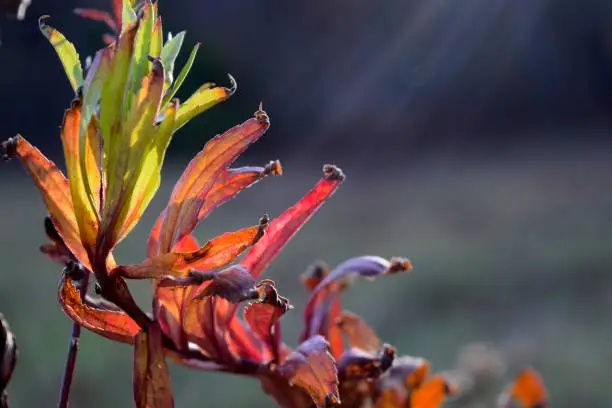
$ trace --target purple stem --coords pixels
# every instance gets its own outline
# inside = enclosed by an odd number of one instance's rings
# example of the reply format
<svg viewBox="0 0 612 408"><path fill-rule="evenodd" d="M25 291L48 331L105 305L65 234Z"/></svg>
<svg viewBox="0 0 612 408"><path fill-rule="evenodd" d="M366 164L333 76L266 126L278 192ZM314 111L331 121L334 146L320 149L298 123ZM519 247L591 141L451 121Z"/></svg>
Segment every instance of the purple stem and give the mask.
<svg viewBox="0 0 612 408"><path fill-rule="evenodd" d="M70 390L73 380L79 344L79 340L81 331L81 326L75 322L73 324L70 342L60 392L60 398L57 407L60 408L67 408L68 406ZM90 272L86 271L84 276L80 283L80 287L79 287L81 298L85 299L89 282L89 278Z"/></svg>

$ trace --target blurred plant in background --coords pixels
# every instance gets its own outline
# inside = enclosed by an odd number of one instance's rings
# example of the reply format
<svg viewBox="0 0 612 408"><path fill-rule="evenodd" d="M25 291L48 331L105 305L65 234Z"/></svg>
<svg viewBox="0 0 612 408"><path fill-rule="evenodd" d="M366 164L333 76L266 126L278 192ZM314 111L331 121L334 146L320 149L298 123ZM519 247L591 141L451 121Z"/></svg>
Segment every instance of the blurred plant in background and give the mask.
<svg viewBox="0 0 612 408"><path fill-rule="evenodd" d="M229 167L245 149L265 133L271 121L261 105L252 118L211 139L185 169L149 236L146 260L134 265L117 265L112 250L135 227L159 186L165 152L174 133L199 114L230 97L237 89L232 76L230 89L206 83L182 104L174 97L189 72L198 51L197 44L175 79L173 68L184 38L184 32L163 42L162 22L155 2L113 1L114 15L91 9L77 11L82 16L107 22L116 37L105 35L106 46L83 67L74 46L42 17L39 26L59 56L76 97L65 114L61 132L67 175L19 134L1 144L3 158L18 157L40 190L50 215L44 221L49 240L40 250L65 266L58 295L61 306L74 323L59 405L66 408L76 361L81 326L107 338L134 346L134 399L137 407L172 407L174 403L165 357L188 367L251 376L260 380L265 391L282 407L332 406L436 408L450 395L466 396L503 363L481 351L460 361L456 373L429 373L430 365L425 359L407 356L396 358L396 348L381 342L371 328L355 314L341 310L340 295L358 275L369 279L411 270L408 259L365 256L349 259L332 270L318 263L302 279L311 294L304 313L305 326L295 351L282 342L279 319L292 307L270 279L256 281L281 250L342 183L345 176L337 166L324 165L323 176L309 193L277 218L261 217L257 225L222 234L201 246L192 234L197 224L219 206L267 176L283 173L277 160L262 167ZM536 371L525 369L500 400L500 407L543 408L547 403L546 391ZM124 279L145 279L153 281L152 314L143 311L135 302ZM15 361L14 341L2 319L4 338L1 386L7 383ZM243 319L237 317L238 303L248 300ZM96 297L88 294L90 275L94 276Z"/></svg>

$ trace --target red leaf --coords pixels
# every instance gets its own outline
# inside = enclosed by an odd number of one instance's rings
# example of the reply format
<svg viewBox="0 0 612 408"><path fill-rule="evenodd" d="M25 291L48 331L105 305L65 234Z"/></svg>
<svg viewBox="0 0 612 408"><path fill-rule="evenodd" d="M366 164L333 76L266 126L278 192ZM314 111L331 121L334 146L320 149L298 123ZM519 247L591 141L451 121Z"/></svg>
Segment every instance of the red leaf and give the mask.
<svg viewBox="0 0 612 408"><path fill-rule="evenodd" d="M12 333L8 324L3 315L0 312L0 399L3 399L3 393L11 378L17 359L17 347L13 333Z"/></svg>
<svg viewBox="0 0 612 408"><path fill-rule="evenodd" d="M311 397L318 408L324 408L331 404L340 404L338 385L337 368L333 358L329 352L329 345L323 337L319 336L315 336L302 344L284 360L278 368L280 374L286 377L291 385L295 385L306 391Z"/></svg>
<svg viewBox="0 0 612 408"><path fill-rule="evenodd" d="M280 357L280 349L281 337L279 319L292 307L287 299L279 295L274 285L271 281L266 280L258 283L259 298L258 302L249 303L244 311L244 317L252 331L256 333L266 346L271 350L274 361L278 361Z"/></svg>
<svg viewBox="0 0 612 408"><path fill-rule="evenodd" d="M134 354L134 372L133 379L134 397L137 408L170 408L174 407L170 378L165 360L162 344L162 333L159 324L155 323L150 325L146 331L142 331L138 333L135 339Z"/></svg>
<svg viewBox="0 0 612 408"><path fill-rule="evenodd" d="M362 319L358 316L348 311L342 311L336 320L336 324L344 335L350 347L354 348L358 348L367 352L374 353L379 351L381 347L381 342L372 328Z"/></svg>
<svg viewBox="0 0 612 408"><path fill-rule="evenodd" d="M58 299L65 313L74 321L85 328L105 337L114 340L126 343L133 343L133 338L140 330L139 326L123 311L111 310L93 304L82 299L73 279L64 274L59 287Z"/></svg>
<svg viewBox="0 0 612 408"><path fill-rule="evenodd" d="M207 143L204 148L190 163L176 184L172 193L161 222L158 246L158 253L164 253L169 252L176 242L184 236L191 233L197 224L199 214L208 193L215 184L218 177L223 174L228 166L252 143L259 139L269 127L270 122L266 113L262 111L257 111L254 117L220 135L216 136Z"/></svg>
<svg viewBox="0 0 612 408"><path fill-rule="evenodd" d="M327 165L323 167L324 177L297 203L271 222L266 234L249 252L241 263L251 271L252 275L256 278L267 268L275 257L281 250L298 231L336 190L345 178L341 170L333 165Z"/></svg>
<svg viewBox="0 0 612 408"><path fill-rule="evenodd" d="M501 397L498 404L500 408L507 408L516 407L515 403L519 403L521 408L546 408L548 405L548 394L543 381L539 373L532 368L528 368L521 371L517 376L514 381L507 389Z"/></svg>
<svg viewBox="0 0 612 408"><path fill-rule="evenodd" d="M197 222L199 222L205 218L215 209L236 196L241 191L251 186L269 174L278 175L282 173L280 162L275 161L270 163L265 167L246 167L234 169L228 169L215 181L215 185L207 192L205 197L202 197L203 205L199 212ZM147 248L149 257L157 254L159 236L161 227L161 223L166 213L165 209L156 222L150 234ZM190 239L191 235L186 235L176 243L173 249L177 251L177 246L181 244L185 239Z"/></svg>

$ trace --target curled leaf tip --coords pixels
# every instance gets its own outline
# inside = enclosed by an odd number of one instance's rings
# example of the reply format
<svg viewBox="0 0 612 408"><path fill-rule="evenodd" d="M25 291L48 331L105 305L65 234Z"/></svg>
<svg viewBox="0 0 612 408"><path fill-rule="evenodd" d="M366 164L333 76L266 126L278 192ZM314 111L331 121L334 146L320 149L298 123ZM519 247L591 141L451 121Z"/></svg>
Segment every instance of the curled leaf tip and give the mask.
<svg viewBox="0 0 612 408"><path fill-rule="evenodd" d="M263 110L263 106L261 101L258 107L258 109L254 114L255 119L262 123L266 123L269 124L270 120L268 114Z"/></svg>
<svg viewBox="0 0 612 408"><path fill-rule="evenodd" d="M43 28L47 27L46 21L50 18L50 15L43 15L39 17L38 22L40 30L41 29L45 29Z"/></svg>
<svg viewBox="0 0 612 408"><path fill-rule="evenodd" d="M18 353L15 338L4 316L0 312L0 406L4 407L3 403L6 399L6 395L4 391L10 380L15 367Z"/></svg>
<svg viewBox="0 0 612 408"><path fill-rule="evenodd" d="M396 348L388 344L384 344L381 353L381 370L384 372L391 367L396 356Z"/></svg>
<svg viewBox="0 0 612 408"><path fill-rule="evenodd" d="M323 166L323 170L324 176L327 180L338 181L344 181L346 177L340 168L334 165L328 164L327 164Z"/></svg>
<svg viewBox="0 0 612 408"><path fill-rule="evenodd" d="M16 156L17 150L17 144L19 136L20 135L10 138L5 141L0 143L0 155L5 162Z"/></svg>
<svg viewBox="0 0 612 408"><path fill-rule="evenodd" d="M391 274L401 272L410 272L413 268L412 264L410 260L406 258L394 257L391 261L386 273Z"/></svg>
<svg viewBox="0 0 612 408"><path fill-rule="evenodd" d="M278 176L282 175L282 168L281 164L279 160L273 160L275 161L271 161L264 167L264 171L263 173L264 175L268 175L270 174L274 176Z"/></svg>
<svg viewBox="0 0 612 408"><path fill-rule="evenodd" d="M230 85L229 92L230 96L234 94L237 90L238 84L237 86L237 82L235 79L231 74L227 73L228 79L229 77ZM199 47L199 42L197 46Z"/></svg>
<svg viewBox="0 0 612 408"><path fill-rule="evenodd" d="M264 214L259 220L258 230L254 238L253 239L253 243L255 243L264 236L266 230L270 222L270 219L268 214Z"/></svg>

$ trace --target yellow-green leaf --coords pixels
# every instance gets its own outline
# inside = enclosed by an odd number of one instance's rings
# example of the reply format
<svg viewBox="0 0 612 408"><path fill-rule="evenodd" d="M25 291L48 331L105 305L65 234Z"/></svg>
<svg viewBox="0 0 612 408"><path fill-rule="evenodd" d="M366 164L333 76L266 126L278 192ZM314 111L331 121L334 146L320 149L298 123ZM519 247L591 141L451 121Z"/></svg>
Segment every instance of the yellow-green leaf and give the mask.
<svg viewBox="0 0 612 408"><path fill-rule="evenodd" d="M46 24L45 22L48 16L44 16L39 19L39 27L41 31L49 41L55 50L64 68L65 72L72 87L75 92L79 88L83 85L83 74L79 56L73 44L65 38L63 34L56 29Z"/></svg>
<svg viewBox="0 0 612 408"><path fill-rule="evenodd" d="M177 78L173 83L170 88L167 92L162 103L162 106L165 106L174 96L183 83L187 76L195 60L198 51L201 43L197 43L192 50L189 57L187 61L181 70Z"/></svg>
<svg viewBox="0 0 612 408"><path fill-rule="evenodd" d="M174 65L179 53L183 43L185 35L185 31L181 31L175 36L169 39L162 48L161 55L162 62L166 70L166 86L169 86L173 81L173 77Z"/></svg>
<svg viewBox="0 0 612 408"><path fill-rule="evenodd" d="M103 168L107 175L106 197L103 214L104 224L109 222L108 215L113 204L112 199L117 197L123 184L123 179L115 177L116 172L115 167L128 153L127 149L122 149L124 139L123 135L124 109L124 97L133 49L134 38L138 28L137 23L120 36L107 78L102 88L100 104L100 129L102 134L104 155L103 162Z"/></svg>
<svg viewBox="0 0 612 408"><path fill-rule="evenodd" d="M227 99L236 91L237 85L233 77L229 75L231 83L231 88L219 87L215 86L215 84L204 84L185 101L180 107L176 117L175 131L179 129L196 116L217 104Z"/></svg>
<svg viewBox="0 0 612 408"><path fill-rule="evenodd" d="M123 3L122 10L122 20L121 35L128 30L132 24L136 23L137 19L137 15L132 6L134 2L130 0L123 0L122 5Z"/></svg>
<svg viewBox="0 0 612 408"><path fill-rule="evenodd" d="M178 107L178 100L174 100L166 110L164 114L164 119L155 129L153 133L152 142L149 146L145 154L133 188L129 199L129 203L125 208L125 215L122 216L123 222L118 241L122 240L136 224L147 207L160 185L161 171L166 151L173 133L176 114Z"/></svg>
<svg viewBox="0 0 612 408"><path fill-rule="evenodd" d="M106 198L111 216L105 230L110 235L109 240L115 245L118 241L124 220L128 213L133 191L138 182L139 176L143 170L143 166L147 165L147 171L151 166L155 167L155 162L146 164L147 154L153 141L152 136L154 125L161 101L164 79L164 71L160 60L155 60L152 71L143 81L139 92L133 102L130 114L124 127L124 132L122 136L122 143L116 143L117 150L112 153L116 161L113 167L115 172L107 174L109 184L113 182L117 187L113 190L109 189L109 194Z"/></svg>
<svg viewBox="0 0 612 408"><path fill-rule="evenodd" d="M94 250L97 238L99 225L97 211L92 205L93 201L88 196L86 186L94 186L94 191L99 190L100 178L97 156L98 148L97 130L89 128L85 135L81 135L81 101L77 98L65 115L61 135L66 163L74 212L79 229L81 241L90 258L90 263L93 263ZM81 137L85 146L83 150L86 173L81 171Z"/></svg>
<svg viewBox="0 0 612 408"><path fill-rule="evenodd" d="M150 55L155 58L160 57L163 44L163 29L162 18L158 17L154 25L151 39L150 50Z"/></svg>
<svg viewBox="0 0 612 408"><path fill-rule="evenodd" d="M140 87L143 79L150 72L150 63L148 60L150 53L150 49L154 23L157 16L157 3L152 3L147 0L144 4L143 14L134 40L133 57L129 79L130 85L130 89L125 102L127 107L131 106L131 102L134 95L138 93Z"/></svg>

